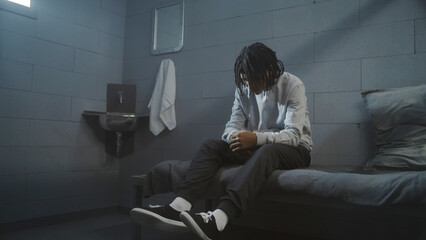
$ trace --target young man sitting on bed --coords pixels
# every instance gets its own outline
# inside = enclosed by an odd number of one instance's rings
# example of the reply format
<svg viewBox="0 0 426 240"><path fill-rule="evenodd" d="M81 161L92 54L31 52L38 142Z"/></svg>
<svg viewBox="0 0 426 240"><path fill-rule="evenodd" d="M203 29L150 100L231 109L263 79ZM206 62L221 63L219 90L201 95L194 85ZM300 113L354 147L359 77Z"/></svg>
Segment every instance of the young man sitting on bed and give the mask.
<svg viewBox="0 0 426 240"><path fill-rule="evenodd" d="M249 46L244 47L237 58L234 66L235 80L237 86L230 119L226 126L221 140L208 140L203 143L200 149L195 155L182 183L180 184L177 196L168 206L151 206L147 209L135 208L131 211L132 218L139 224L165 230L176 231L190 229L202 239L215 239L225 227L229 221L237 217L247 208L248 202L255 198L268 177L276 169L291 169L308 167L310 163L310 152L312 148L311 132L308 115L304 84L295 76L284 71L283 63L277 59L275 52L261 43L255 43ZM221 166L232 163L237 163L243 166L226 188L226 194L220 200L217 207L213 212L199 213L191 211L192 206L204 193Z"/></svg>

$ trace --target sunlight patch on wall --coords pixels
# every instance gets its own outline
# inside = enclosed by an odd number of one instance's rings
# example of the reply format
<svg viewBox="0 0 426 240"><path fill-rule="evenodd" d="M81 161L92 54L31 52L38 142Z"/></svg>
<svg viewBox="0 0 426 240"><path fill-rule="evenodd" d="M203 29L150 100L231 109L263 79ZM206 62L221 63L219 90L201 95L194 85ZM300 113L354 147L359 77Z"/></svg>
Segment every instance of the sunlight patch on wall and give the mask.
<svg viewBox="0 0 426 240"><path fill-rule="evenodd" d="M8 0L9 2L13 2L27 7L31 7L31 0Z"/></svg>

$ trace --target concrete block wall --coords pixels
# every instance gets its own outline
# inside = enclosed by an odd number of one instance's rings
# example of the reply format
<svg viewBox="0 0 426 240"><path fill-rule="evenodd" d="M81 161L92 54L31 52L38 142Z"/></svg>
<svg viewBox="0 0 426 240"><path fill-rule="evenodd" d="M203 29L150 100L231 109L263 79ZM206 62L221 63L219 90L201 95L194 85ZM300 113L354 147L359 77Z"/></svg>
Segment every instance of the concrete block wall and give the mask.
<svg viewBox="0 0 426 240"><path fill-rule="evenodd" d="M12 3L2 3L0 11L0 178L0 223L10 222L65 213L118 205L119 160L104 154L103 131L93 127L80 116L84 110L106 110L106 83L122 83L122 69L125 23L126 0L32 0L33 15L27 15L12 11L8 8Z"/></svg>
<svg viewBox="0 0 426 240"><path fill-rule="evenodd" d="M148 130L148 120L138 131L136 137L136 153L123 160L120 165L121 205L131 206L131 193L130 175L147 172L155 163L168 159L190 160L200 143L207 138L219 138L229 117L235 87L233 81L233 64L236 56L242 47L256 41L261 41L276 50L278 56L284 63L287 71L299 76L306 86L314 142L312 165L338 166L344 169L362 166L374 150L374 144L369 123L370 117L363 104L360 93L365 90L376 88L389 88L411 86L425 83L426 45L426 2L422 0L305 0L292 1L272 0L257 1L253 0L187 0L185 8L185 29L184 46L181 52L154 56L150 54L151 34L151 19L153 7L170 1L147 1L129 0L127 6L123 78L124 83L135 83L138 87L138 112L148 112L147 105L151 95L160 61L165 58L170 58L175 62L177 77L177 93L176 106L177 128L171 132L165 131L155 138Z"/></svg>

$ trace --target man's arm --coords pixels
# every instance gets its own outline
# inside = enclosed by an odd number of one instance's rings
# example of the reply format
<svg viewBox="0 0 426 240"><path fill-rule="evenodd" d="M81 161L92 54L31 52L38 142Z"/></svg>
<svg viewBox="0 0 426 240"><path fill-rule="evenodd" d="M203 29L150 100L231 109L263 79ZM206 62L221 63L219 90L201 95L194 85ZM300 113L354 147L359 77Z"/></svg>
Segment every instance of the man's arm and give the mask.
<svg viewBox="0 0 426 240"><path fill-rule="evenodd" d="M238 89L236 89L235 94L235 98L230 119L227 123L223 134L222 137L223 140L229 143L232 134L241 130L245 130L247 128L247 124L248 120L243 110L242 104L241 101L241 97Z"/></svg>
<svg viewBox="0 0 426 240"><path fill-rule="evenodd" d="M303 84L298 85L291 91L287 105L287 109L286 116L284 121L285 129L278 132L256 132L257 140L257 145L261 145L269 143L280 143L289 145L294 146L298 146L301 137L303 132L303 127L306 120L306 105L307 107L305 92L305 88Z"/></svg>

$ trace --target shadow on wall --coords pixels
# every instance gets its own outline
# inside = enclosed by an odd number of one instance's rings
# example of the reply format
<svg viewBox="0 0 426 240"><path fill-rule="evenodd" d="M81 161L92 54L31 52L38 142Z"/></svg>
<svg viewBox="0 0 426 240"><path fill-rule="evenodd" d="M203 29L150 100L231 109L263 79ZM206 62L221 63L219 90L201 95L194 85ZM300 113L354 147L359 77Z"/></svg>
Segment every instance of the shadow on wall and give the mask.
<svg viewBox="0 0 426 240"><path fill-rule="evenodd" d="M350 126L336 126L331 129L313 129L314 147L312 154L327 155L327 152L323 152L322 149L335 149L334 154L349 158L344 164L350 166L363 166L369 157L371 157L375 150L374 140L372 142L373 135L371 131L364 128L371 128L370 120L368 115L368 122L365 127L359 123L355 123ZM315 59L324 59L333 49L345 43L345 39L353 34L357 34L357 30L362 23L358 22L358 25L348 30L343 34L316 34L314 41L306 41L290 51L284 56L278 56L285 64L285 59L298 59L302 56L309 56L314 51L313 59L315 64ZM369 14L363 15L364 20L373 17L377 12L385 10L394 0L387 1L370 1L352 14L348 15L329 29L338 30L338 26L348 26L353 25L353 19L359 19L360 12L365 12ZM358 136L358 139L346 139L348 131L356 131L353 136ZM311 76L309 73L314 71L313 67L307 67L303 69L305 75ZM317 49L313 45L317 42L326 43L323 48ZM358 108L365 112L365 104L359 104ZM335 160L326 160L325 164L336 164ZM315 142L315 134L323 135ZM341 139L342 142L335 143L335 139ZM354 48L354 52L360 49ZM363 8L367 11L362 11ZM358 150L361 149L361 154Z"/></svg>
<svg viewBox="0 0 426 240"><path fill-rule="evenodd" d="M369 3L363 6L363 9L368 9L369 14L362 17L367 20L368 18L373 16L377 12L383 10L395 0L387 0L385 1L369 1ZM306 55L307 49L310 49L311 42L301 45L294 49L288 54L286 54L285 58L283 56L279 57L285 64L285 59L297 59L301 55ZM351 24L354 17L358 19L361 9L350 15L346 16L338 25L346 26ZM343 41L345 39L341 38L331 37L328 35L323 37L322 42L328 42L327 46L331 46L336 45ZM327 55L328 49L323 49L320 53L322 56ZM331 27L330 29L339 29ZM313 56L316 57L322 57L320 56ZM308 71L310 69L305 69ZM339 35L342 36L344 35Z"/></svg>

